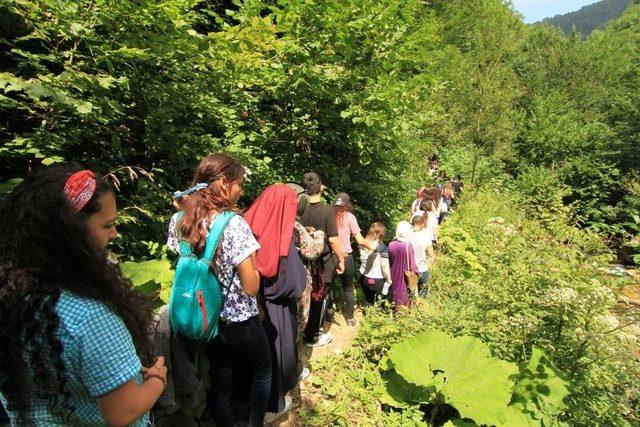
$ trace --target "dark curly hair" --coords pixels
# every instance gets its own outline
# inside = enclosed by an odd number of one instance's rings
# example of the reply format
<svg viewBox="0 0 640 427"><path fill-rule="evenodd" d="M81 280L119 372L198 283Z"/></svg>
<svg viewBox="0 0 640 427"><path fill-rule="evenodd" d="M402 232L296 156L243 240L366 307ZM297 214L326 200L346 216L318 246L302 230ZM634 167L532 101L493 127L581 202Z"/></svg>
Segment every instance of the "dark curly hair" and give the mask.
<svg viewBox="0 0 640 427"><path fill-rule="evenodd" d="M60 321L55 308L62 291L68 291L79 296L102 302L123 320L131 335L138 354L143 361L148 361L146 333L152 314L151 300L134 290L130 282L122 278L118 267L108 261L104 249L98 247L91 241L87 221L90 216L100 210L101 196L114 192L107 182L98 179L94 195L80 212L73 214L65 198L63 189L67 180L76 170L68 167L56 167L33 172L6 198L0 202L0 328L0 390L8 401L8 411L16 411L21 420L25 418L30 406L27 395L27 382L33 381L38 397L46 401L51 412L66 420L72 420L74 409L69 403L70 394L66 388L65 369L61 358L62 346L57 331ZM26 378L25 371L30 371L30 378Z"/></svg>

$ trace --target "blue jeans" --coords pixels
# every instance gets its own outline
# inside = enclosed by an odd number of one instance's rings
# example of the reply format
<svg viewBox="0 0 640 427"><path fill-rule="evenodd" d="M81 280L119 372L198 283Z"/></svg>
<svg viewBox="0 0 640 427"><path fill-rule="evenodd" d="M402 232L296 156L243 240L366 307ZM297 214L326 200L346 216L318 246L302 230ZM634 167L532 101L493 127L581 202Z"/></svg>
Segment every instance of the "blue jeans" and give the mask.
<svg viewBox="0 0 640 427"><path fill-rule="evenodd" d="M232 398L233 392L233 361L240 361L244 369L248 370L252 373L251 378L250 412L249 421L249 427L262 427L271 389L272 372L271 355L267 335L257 316L239 324L229 324L219 323L220 333L206 349L210 360L210 372L212 387L209 403L213 410L216 426L221 427L234 427ZM238 340L229 344L222 341L221 336L225 334L225 329L230 332L231 337Z"/></svg>

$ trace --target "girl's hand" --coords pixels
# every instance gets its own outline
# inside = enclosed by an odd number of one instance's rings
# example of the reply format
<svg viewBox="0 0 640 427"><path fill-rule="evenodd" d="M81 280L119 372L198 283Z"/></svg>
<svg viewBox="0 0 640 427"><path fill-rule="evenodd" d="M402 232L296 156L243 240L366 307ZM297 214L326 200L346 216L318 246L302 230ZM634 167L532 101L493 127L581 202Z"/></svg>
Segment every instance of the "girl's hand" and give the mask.
<svg viewBox="0 0 640 427"><path fill-rule="evenodd" d="M144 379L146 380L152 377L152 375L159 375L166 383L167 375L167 368L165 365L165 360L163 356L157 356L154 362L154 365L148 368L143 368Z"/></svg>

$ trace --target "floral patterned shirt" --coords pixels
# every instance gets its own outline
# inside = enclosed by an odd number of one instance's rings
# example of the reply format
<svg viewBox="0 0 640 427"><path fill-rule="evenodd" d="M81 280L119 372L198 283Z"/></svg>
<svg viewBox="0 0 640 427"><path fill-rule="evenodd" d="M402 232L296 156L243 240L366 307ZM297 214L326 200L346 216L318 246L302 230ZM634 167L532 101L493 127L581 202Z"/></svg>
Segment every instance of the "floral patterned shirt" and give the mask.
<svg viewBox="0 0 640 427"><path fill-rule="evenodd" d="M244 292L243 287L237 272L237 266L260 247L249 226L242 216L236 215L229 222L222 235L219 245L218 254L215 261L215 270L220 283L224 303L220 318L225 321L233 323L244 321L258 314L257 298L249 296ZM174 226L170 228L168 243L171 249L178 253L178 222L174 222ZM212 216L203 226L207 227L216 216Z"/></svg>

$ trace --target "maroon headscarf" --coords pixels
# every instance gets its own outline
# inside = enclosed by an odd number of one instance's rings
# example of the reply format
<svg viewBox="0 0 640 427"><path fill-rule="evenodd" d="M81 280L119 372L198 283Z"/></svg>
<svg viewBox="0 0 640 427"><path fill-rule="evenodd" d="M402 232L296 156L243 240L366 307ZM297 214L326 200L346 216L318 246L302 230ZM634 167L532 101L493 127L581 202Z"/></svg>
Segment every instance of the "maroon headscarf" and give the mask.
<svg viewBox="0 0 640 427"><path fill-rule="evenodd" d="M262 277L269 278L277 275L280 257L287 256L292 240L297 208L297 196L292 188L284 184L275 184L266 188L253 203L244 216L261 247L257 252L257 267Z"/></svg>

